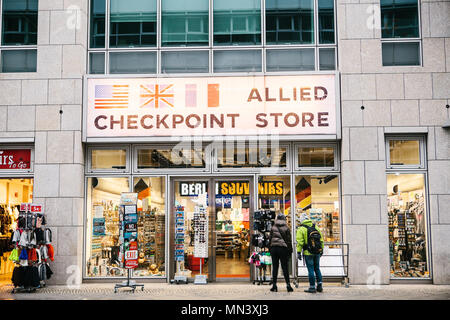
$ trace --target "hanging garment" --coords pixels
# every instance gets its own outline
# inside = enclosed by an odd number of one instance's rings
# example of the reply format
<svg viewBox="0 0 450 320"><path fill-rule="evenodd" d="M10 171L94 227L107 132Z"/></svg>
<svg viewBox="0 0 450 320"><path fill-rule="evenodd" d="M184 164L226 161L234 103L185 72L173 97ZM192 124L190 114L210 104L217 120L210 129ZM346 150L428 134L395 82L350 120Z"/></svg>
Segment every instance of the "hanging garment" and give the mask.
<svg viewBox="0 0 450 320"><path fill-rule="evenodd" d="M14 268L11 280L13 284L15 287L19 287L24 285L24 274L25 268L21 266Z"/></svg>
<svg viewBox="0 0 450 320"><path fill-rule="evenodd" d="M14 248L11 253L8 259L11 261L16 262L20 261L19 260L19 256L18 251L16 248Z"/></svg>
<svg viewBox="0 0 450 320"><path fill-rule="evenodd" d="M14 244L20 241L20 239L21 233L19 229L18 229L14 231L12 238L12 243L14 243Z"/></svg>
<svg viewBox="0 0 450 320"><path fill-rule="evenodd" d="M51 269L50 268L49 264L47 263L45 263L46 267L46 275L47 279L50 279L53 273Z"/></svg>
<svg viewBox="0 0 450 320"><path fill-rule="evenodd" d="M19 256L19 260L28 260L28 256L27 249L22 249Z"/></svg>
<svg viewBox="0 0 450 320"><path fill-rule="evenodd" d="M39 228L37 229L35 229L36 241L37 244L45 244L45 234L44 230L43 230Z"/></svg>
<svg viewBox="0 0 450 320"><path fill-rule="evenodd" d="M49 258L48 251L48 249L46 245L44 245L40 247L41 259L45 261Z"/></svg>
<svg viewBox="0 0 450 320"><path fill-rule="evenodd" d="M20 238L19 242L19 246L26 247L28 244L29 240L28 236L28 232L24 230L21 235Z"/></svg>
<svg viewBox="0 0 450 320"><path fill-rule="evenodd" d="M47 245L48 251L48 255L51 261L54 261L54 250L52 245L50 244Z"/></svg>
<svg viewBox="0 0 450 320"><path fill-rule="evenodd" d="M46 228L45 231L45 242L46 244L50 244L52 241L52 233L50 229L48 228Z"/></svg>

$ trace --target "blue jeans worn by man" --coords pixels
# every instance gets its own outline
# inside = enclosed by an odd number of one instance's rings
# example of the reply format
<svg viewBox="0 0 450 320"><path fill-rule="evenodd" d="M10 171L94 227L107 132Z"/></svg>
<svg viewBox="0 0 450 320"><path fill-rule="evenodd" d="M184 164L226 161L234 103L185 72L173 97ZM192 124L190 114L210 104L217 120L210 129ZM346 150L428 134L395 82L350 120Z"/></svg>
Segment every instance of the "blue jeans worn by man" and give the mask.
<svg viewBox="0 0 450 320"><path fill-rule="evenodd" d="M320 263L320 255L318 254L313 254L311 255L305 255L304 257L308 272L308 276L310 285L309 291L311 292L315 292L316 291L315 280L317 280L317 291L321 292L322 290L322 274L321 276L319 261Z"/></svg>

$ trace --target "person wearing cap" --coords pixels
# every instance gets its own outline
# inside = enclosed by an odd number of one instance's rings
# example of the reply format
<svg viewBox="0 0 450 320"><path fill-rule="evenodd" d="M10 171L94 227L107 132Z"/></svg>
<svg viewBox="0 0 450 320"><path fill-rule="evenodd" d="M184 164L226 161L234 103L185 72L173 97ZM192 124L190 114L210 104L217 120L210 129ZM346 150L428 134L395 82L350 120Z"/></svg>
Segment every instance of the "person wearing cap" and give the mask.
<svg viewBox="0 0 450 320"><path fill-rule="evenodd" d="M292 253L292 242L291 233L286 221L286 217L283 213L279 213L276 218L275 223L272 227L270 234L270 244L269 242L270 253L272 257L272 287L269 291L277 292L277 279L279 264L280 260L288 292L294 291L290 284L289 279L289 273L288 266L289 258Z"/></svg>
<svg viewBox="0 0 450 320"><path fill-rule="evenodd" d="M297 246L297 257L300 261L302 258L302 249L308 272L308 276L310 285L308 289L304 290L305 292L312 293L321 292L323 291L322 282L322 275L320 269L320 258L322 254L314 254L308 251L306 247L308 243L308 227L312 227L313 223L305 212L303 212L300 217L300 221L301 225L297 230L296 234ZM323 236L318 226L315 224L315 229L319 232L320 236L320 242L323 251L324 245ZM317 280L317 289L315 284L315 280Z"/></svg>

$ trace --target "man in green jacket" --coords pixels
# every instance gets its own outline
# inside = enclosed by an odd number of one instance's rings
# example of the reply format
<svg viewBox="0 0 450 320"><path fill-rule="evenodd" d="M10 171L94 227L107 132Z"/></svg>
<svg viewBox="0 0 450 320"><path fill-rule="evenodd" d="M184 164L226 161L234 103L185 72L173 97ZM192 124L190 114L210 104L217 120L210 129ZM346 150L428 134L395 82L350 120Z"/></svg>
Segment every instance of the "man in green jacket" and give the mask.
<svg viewBox="0 0 450 320"><path fill-rule="evenodd" d="M321 292L323 291L322 282L322 277L319 265L321 254L314 254L309 252L306 248L308 241L308 234L307 227L312 227L313 225L312 221L308 217L306 213L302 213L300 219L301 226L297 230L296 234L297 248L297 256L300 261L302 258L302 250L303 250L305 261L307 267L310 286L305 292L312 293ZM323 251L324 245L323 236L320 230L316 224L315 229L319 232L320 236L320 242ZM315 280L317 280L317 290L315 284Z"/></svg>

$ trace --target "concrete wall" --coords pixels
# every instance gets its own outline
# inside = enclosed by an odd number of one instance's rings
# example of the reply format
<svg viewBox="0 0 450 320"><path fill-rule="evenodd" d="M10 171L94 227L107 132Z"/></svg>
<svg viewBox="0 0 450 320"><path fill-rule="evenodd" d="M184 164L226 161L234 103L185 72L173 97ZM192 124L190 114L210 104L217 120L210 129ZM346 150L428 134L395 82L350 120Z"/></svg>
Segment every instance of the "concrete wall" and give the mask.
<svg viewBox="0 0 450 320"><path fill-rule="evenodd" d="M426 132L429 187L430 191L428 217L431 224L431 233L428 238L432 245L432 269L435 284L450 283L450 250L448 245L450 238L450 130L441 128L450 113L446 108L450 97L450 1L421 0L421 25L423 52L423 65L419 67L382 67L381 36L380 28L370 28L374 10L379 14L379 0L337 0L338 53L341 76L342 138L342 187L345 241L350 244L350 279L352 283L365 284L371 271L370 266L379 266L381 284L389 283L389 260L388 227L386 201L385 134L395 132Z"/></svg>
<svg viewBox="0 0 450 320"><path fill-rule="evenodd" d="M87 0L39 0L37 73L0 73L0 139L13 143L23 137L34 138L35 144L34 202L43 204L47 214L48 226L53 230L53 244L55 251L55 260L51 265L54 275L49 283L66 284L69 275L72 285L77 277L74 272L66 273L68 266L75 265L79 267L79 277L81 281L81 266L83 237L84 157L81 139L82 91L82 77L86 72L87 28Z"/></svg>

